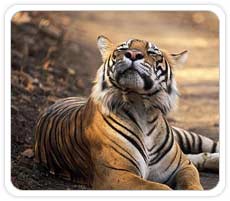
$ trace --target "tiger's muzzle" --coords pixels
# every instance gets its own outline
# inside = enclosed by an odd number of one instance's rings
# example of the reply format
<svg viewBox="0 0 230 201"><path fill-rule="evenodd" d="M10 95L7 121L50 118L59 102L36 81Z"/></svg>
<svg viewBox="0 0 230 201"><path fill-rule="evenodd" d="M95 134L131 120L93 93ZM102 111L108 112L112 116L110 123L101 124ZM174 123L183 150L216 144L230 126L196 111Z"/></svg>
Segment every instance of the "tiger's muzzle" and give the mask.
<svg viewBox="0 0 230 201"><path fill-rule="evenodd" d="M138 91L143 90L148 90L152 88L153 84L152 77L151 79L151 74L147 72L142 68L146 68L140 63L143 63L143 59L140 59L132 60L126 57L124 57L124 59L116 64L115 63L114 72L114 77L118 85L125 89L130 89L135 91L138 90ZM138 52L136 55L131 57L134 58L135 56L141 58L139 57L141 57Z"/></svg>

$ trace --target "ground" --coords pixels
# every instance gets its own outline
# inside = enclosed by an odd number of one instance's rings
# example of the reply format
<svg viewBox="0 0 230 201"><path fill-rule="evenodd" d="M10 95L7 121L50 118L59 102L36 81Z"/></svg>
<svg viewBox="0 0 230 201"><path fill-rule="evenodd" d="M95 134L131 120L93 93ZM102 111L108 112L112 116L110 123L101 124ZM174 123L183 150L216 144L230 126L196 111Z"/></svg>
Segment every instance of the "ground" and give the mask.
<svg viewBox="0 0 230 201"><path fill-rule="evenodd" d="M33 162L33 130L40 112L46 107L53 103L56 99L72 96L88 96L97 70L101 63L101 59L96 46L96 39L98 35L104 34L109 37L115 42L122 42L130 38L139 38L148 40L156 43L158 47L166 49L170 52L177 53L185 49L189 50L189 58L186 65L174 70L180 93L178 107L168 117L171 124L200 133L218 141L219 135L219 86L218 82L219 76L219 60L218 50L219 46L218 33L218 21L215 15L209 12L139 12L132 13L120 12L23 12L15 15L12 20L12 37L11 94L11 123L12 131L11 135L12 167L12 182L18 189L86 189L85 187L50 175L47 171L40 168ZM218 174L210 173L201 173L201 181L205 189L212 189L218 182Z"/></svg>

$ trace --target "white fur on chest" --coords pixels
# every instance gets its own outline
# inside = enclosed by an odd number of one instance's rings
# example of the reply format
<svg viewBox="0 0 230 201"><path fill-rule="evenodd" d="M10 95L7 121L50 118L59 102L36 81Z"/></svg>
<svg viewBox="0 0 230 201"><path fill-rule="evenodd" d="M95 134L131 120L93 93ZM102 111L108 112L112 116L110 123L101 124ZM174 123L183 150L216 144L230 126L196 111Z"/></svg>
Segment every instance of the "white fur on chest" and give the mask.
<svg viewBox="0 0 230 201"><path fill-rule="evenodd" d="M173 172L174 171L176 167L173 167L176 164L172 164L172 167L169 168L165 172L165 168L170 164L168 163L172 160L170 155L176 150L172 149L170 152L172 153L167 153L167 155L162 158L161 161L156 164L152 165L149 165L150 161L156 157L157 157L158 153L157 151L155 154L151 154L161 142L165 139L166 131L165 129L161 129L159 128L166 126L161 124L162 121L156 121L152 123L148 123L148 121L154 118L155 114L154 115L150 112L144 112L143 111L142 116L140 112L139 115L135 115L135 117L142 131L136 129L136 133L141 139L145 148L147 155L147 162L146 162L140 158L141 164L142 162L141 169L143 178L158 182L162 182L166 181ZM153 128L154 124L156 124L156 126L154 130L152 130L151 134L147 135L152 128ZM135 126L133 123L132 127L135 128ZM137 114L139 113L134 113Z"/></svg>

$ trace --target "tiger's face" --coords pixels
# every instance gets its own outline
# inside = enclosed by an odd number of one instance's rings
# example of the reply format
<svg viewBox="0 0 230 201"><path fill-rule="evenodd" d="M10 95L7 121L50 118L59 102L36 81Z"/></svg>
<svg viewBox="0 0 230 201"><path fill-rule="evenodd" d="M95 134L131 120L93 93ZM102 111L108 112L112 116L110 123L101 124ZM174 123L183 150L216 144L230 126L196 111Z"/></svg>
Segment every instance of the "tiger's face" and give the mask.
<svg viewBox="0 0 230 201"><path fill-rule="evenodd" d="M187 57L187 50L179 54L169 54L161 50L153 43L144 40L134 39L130 39L125 42L115 46L109 39L101 35L98 39L98 46L103 59L103 64L99 70L97 75L96 86L93 90L95 96L101 97L105 98L106 94L110 97L117 92L116 96L120 93L124 99L124 94L134 93L146 99L149 99L149 102L162 102L162 105L166 99L170 100L165 102L166 105L164 107L168 108L171 103L168 103L176 93L176 84L173 76L172 69L175 65L183 63ZM119 102L123 100L118 100L115 102ZM96 95L96 93L101 95Z"/></svg>
<svg viewBox="0 0 230 201"><path fill-rule="evenodd" d="M155 45L149 42L141 40L135 39L133 40L129 40L119 45L112 51L110 64L112 64L108 69L108 75L112 83L118 86L125 91L132 91L140 93L152 93L162 87L163 88L167 89L167 85L162 85L164 80L171 76L171 72L167 65L167 63L164 59L163 54Z"/></svg>

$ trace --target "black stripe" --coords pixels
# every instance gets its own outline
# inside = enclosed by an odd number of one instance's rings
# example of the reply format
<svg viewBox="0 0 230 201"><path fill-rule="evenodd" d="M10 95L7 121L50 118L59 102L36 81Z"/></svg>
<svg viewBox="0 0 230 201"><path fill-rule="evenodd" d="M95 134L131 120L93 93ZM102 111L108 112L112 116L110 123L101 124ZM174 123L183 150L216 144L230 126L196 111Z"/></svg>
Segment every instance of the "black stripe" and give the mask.
<svg viewBox="0 0 230 201"><path fill-rule="evenodd" d="M155 149L156 145L154 145L150 148L147 147L148 152L151 152L153 149L154 147ZM150 155L151 155L151 154L150 153Z"/></svg>
<svg viewBox="0 0 230 201"><path fill-rule="evenodd" d="M202 145L203 145L201 136L199 134L198 136L198 153L201 153L202 151Z"/></svg>
<svg viewBox="0 0 230 201"><path fill-rule="evenodd" d="M107 74L106 72L107 76L109 76L109 72L112 72L112 69L110 68L108 68L108 58L105 62L105 64L107 68ZM106 64L107 62L107 66Z"/></svg>
<svg viewBox="0 0 230 201"><path fill-rule="evenodd" d="M50 161L48 160L49 158L47 151L46 138L47 133L45 132L47 132L47 128L49 123L49 119L46 119L43 125L42 131L41 142L41 146L43 149L39 151L41 152L41 154L44 149L45 160L46 164L49 170L50 169L51 169L50 165ZM45 125L45 131L43 130L44 128Z"/></svg>
<svg viewBox="0 0 230 201"><path fill-rule="evenodd" d="M157 116L153 117L153 119L146 122L150 124L151 124L155 122L158 118L160 116L156 115Z"/></svg>
<svg viewBox="0 0 230 201"><path fill-rule="evenodd" d="M147 161L147 158L141 147L139 145L134 139L129 136L126 135L116 128L103 116L103 118L105 121L109 126L110 127L113 129L122 136L134 146L139 152L142 156L145 161Z"/></svg>
<svg viewBox="0 0 230 201"><path fill-rule="evenodd" d="M112 71L112 66L115 66L114 65L115 61L111 58L113 56L111 55L110 55L107 61L107 65ZM111 64L110 66L110 61L112 61L112 65Z"/></svg>
<svg viewBox="0 0 230 201"><path fill-rule="evenodd" d="M170 143L166 149L164 151L164 148L162 152L158 154L158 156L150 161L149 165L152 165L158 163L169 151L173 148L174 142L174 138L171 132L169 131L171 135L171 138Z"/></svg>
<svg viewBox="0 0 230 201"><path fill-rule="evenodd" d="M77 119L79 118L79 114L80 110L79 111L76 115L75 118L75 125L74 138L73 138L76 144L79 148L78 152L80 157L83 160L81 161L86 161L85 157L87 156L88 151L85 147L81 146L84 144L80 142L79 139L82 134L81 123L81 119ZM78 131L77 128L80 128ZM83 155L82 153L83 151Z"/></svg>
<svg viewBox="0 0 230 201"><path fill-rule="evenodd" d="M69 168L68 168L71 173L72 168L73 169L74 169L73 165L74 161L74 159L70 151L66 142L66 138L65 133L66 135L65 126L64 126L66 123L65 119L69 117L68 116L64 116L63 119L62 117L59 123L59 132L60 130L59 137L60 135L62 146L63 144L62 149L63 157L64 157L67 163Z"/></svg>
<svg viewBox="0 0 230 201"><path fill-rule="evenodd" d="M127 41L127 45L130 47L131 47L133 42L135 41L139 41L137 39L133 39L131 40L129 41L131 42ZM129 42L129 43L128 44L128 42Z"/></svg>
<svg viewBox="0 0 230 201"><path fill-rule="evenodd" d="M121 146L115 141L111 139L105 134L102 132L102 134L114 144L124 151L124 152L128 154L129 157L131 157L131 159L127 157L123 154L122 154L118 151L115 149L116 148L112 146L112 148L120 154L127 159L135 166L138 171L140 176L142 175L141 170L139 168L140 164L139 163L136 159L137 158L132 157L134 156L132 155L125 149Z"/></svg>
<svg viewBox="0 0 230 201"><path fill-rule="evenodd" d="M156 122L146 135L148 136L152 134L153 130L156 128L157 124Z"/></svg>
<svg viewBox="0 0 230 201"><path fill-rule="evenodd" d="M165 79L167 83L168 79L168 64L165 58L164 62L165 60L165 71L164 71L166 75L166 78Z"/></svg>
<svg viewBox="0 0 230 201"><path fill-rule="evenodd" d="M131 163L134 165L138 172L140 176L142 175L138 165L132 160L128 157L122 153L118 151L115 147L111 146L112 149L126 159ZM126 153L128 153L127 151Z"/></svg>
<svg viewBox="0 0 230 201"><path fill-rule="evenodd" d="M171 174L167 180L161 183L165 184L170 181L170 180L174 175L175 173L178 169L180 165L182 157L182 153L180 151L180 156L177 167L175 169Z"/></svg>
<svg viewBox="0 0 230 201"><path fill-rule="evenodd" d="M211 153L216 153L216 151L217 143L215 142L213 142Z"/></svg>
<svg viewBox="0 0 230 201"><path fill-rule="evenodd" d="M143 132L141 128L135 118L132 113L124 108L123 109L125 113L136 125L140 130L141 131Z"/></svg>
<svg viewBox="0 0 230 201"><path fill-rule="evenodd" d="M60 171L62 167L60 163L60 161L61 161L59 157L58 157L60 153L56 155L56 153L57 149L53 147L57 147L56 134L57 133L53 132L55 125L56 127L56 122L59 117L59 114L55 114L57 115L53 115L52 128L50 130L49 135L49 139L50 147L51 147L49 152L54 160L55 161L55 165L53 165L54 171L56 173Z"/></svg>
<svg viewBox="0 0 230 201"><path fill-rule="evenodd" d="M190 132L189 134L191 135L192 139L192 144L191 153L197 153L196 148L196 139L194 135L194 133Z"/></svg>
<svg viewBox="0 0 230 201"><path fill-rule="evenodd" d="M84 140L82 133L83 133L83 116L81 112L80 115L80 121L79 119L80 125L80 134L79 136L80 138L82 146L83 144L84 150L87 154L88 152L89 154L89 147L88 149L89 146Z"/></svg>
<svg viewBox="0 0 230 201"><path fill-rule="evenodd" d="M191 145L187 134L184 130L183 132L186 142L187 149L185 153L186 154L191 153Z"/></svg>
<svg viewBox="0 0 230 201"><path fill-rule="evenodd" d="M117 124L132 134L139 142L142 146L143 151L144 149L144 144L143 143L136 133L135 133L131 130L120 123L116 120L110 116L108 118L113 121L113 122Z"/></svg>
<svg viewBox="0 0 230 201"><path fill-rule="evenodd" d="M127 151L127 150L120 145L115 141L107 136L106 134L102 133L102 134L114 144L124 151L126 153L134 160L136 164L140 165L138 161L137 162L136 158L132 157L134 156L128 152Z"/></svg>
<svg viewBox="0 0 230 201"><path fill-rule="evenodd" d="M109 58L105 61L107 62L105 62L107 67L109 67L109 61L111 57L111 55L109 55Z"/></svg>
<svg viewBox="0 0 230 201"><path fill-rule="evenodd" d="M41 127L43 124L46 118L47 120L48 116L47 114L46 116L42 116L39 118L38 125L36 128L36 135L35 139L37 147L36 153L35 153L38 158L39 159L37 159L40 164L41 160L41 141L43 133L42 131L41 133Z"/></svg>
<svg viewBox="0 0 230 201"><path fill-rule="evenodd" d="M82 145L77 139L79 138L76 136L81 135L81 129L77 130L79 121L81 121L81 119L78 119L80 110L83 106L84 105L80 106L78 110L75 115L74 120L75 120L74 125L74 133L73 137L72 137L77 146L75 146L80 148L78 151L76 148L76 150L80 157L82 161L85 161L86 154L84 154L85 150L83 151L83 150L81 146ZM82 151L83 152L83 156L82 153Z"/></svg>
<svg viewBox="0 0 230 201"><path fill-rule="evenodd" d="M164 76L166 74L166 70L163 70L161 66L158 66L157 69L156 73L158 81L160 78L160 77ZM160 71L161 72L159 76L157 75L157 71ZM165 79L162 81L166 81L166 77Z"/></svg>
<svg viewBox="0 0 230 201"><path fill-rule="evenodd" d="M159 63L162 63L163 61L163 56L161 56L159 60L156 61L156 68L158 67ZM155 74L156 72L156 71L155 69Z"/></svg>
<svg viewBox="0 0 230 201"><path fill-rule="evenodd" d="M160 111L160 112L164 114L164 111L162 110L163 109L154 105L151 106L151 107L156 109Z"/></svg>
<svg viewBox="0 0 230 201"><path fill-rule="evenodd" d="M174 128L173 130L175 133L177 137L178 141L178 143L182 151L184 152L185 150L183 139L180 132Z"/></svg>
<svg viewBox="0 0 230 201"><path fill-rule="evenodd" d="M109 76L109 80L114 87L122 91L126 91L124 90L117 85L113 79Z"/></svg>
<svg viewBox="0 0 230 201"><path fill-rule="evenodd" d="M104 83L105 79L105 67L106 61L103 66L103 79L102 79Z"/></svg>
<svg viewBox="0 0 230 201"><path fill-rule="evenodd" d="M60 160L58 156L60 154L59 152L56 156L57 149L53 147L57 147L57 145L56 132L53 132L55 127L56 127L57 121L59 117L59 114L55 114L57 115L54 115L54 117L51 131L49 132L51 133L50 136L50 141L52 152L51 151L52 156L56 159L57 166L61 168L60 169L62 168L60 163L59 162Z"/></svg>
<svg viewBox="0 0 230 201"><path fill-rule="evenodd" d="M108 86L105 80L103 83L102 81L102 91L106 89L107 87L108 89Z"/></svg>
<svg viewBox="0 0 230 201"><path fill-rule="evenodd" d="M172 71L170 69L170 80L172 80Z"/></svg>
<svg viewBox="0 0 230 201"><path fill-rule="evenodd" d="M80 118L78 121L79 113L84 105L81 105L75 113L74 120L74 135L70 138L72 144L75 142L77 144L73 145L72 145L77 154L78 154L79 158L82 161L78 161L79 163L78 168L83 176L88 179L90 176L87 172L89 167L88 168L87 162L90 162L90 160L88 156L88 152L86 153L85 154L85 150L82 149L82 143L81 143L77 140L78 138L77 136L81 135L81 129L77 130L78 126L78 122L82 120Z"/></svg>
<svg viewBox="0 0 230 201"><path fill-rule="evenodd" d="M141 77L144 81L144 90L150 90L152 88L153 84L153 82L151 78L145 74L140 74Z"/></svg>
<svg viewBox="0 0 230 201"><path fill-rule="evenodd" d="M164 171L167 172L167 171L171 166L175 160L177 156L178 152L178 146L176 146L176 152L174 158L173 156L169 164L165 169Z"/></svg>
<svg viewBox="0 0 230 201"><path fill-rule="evenodd" d="M69 135L70 137L70 142L72 146L72 147L74 150L78 155L82 161L85 161L85 155L82 156L82 155L79 149L76 148L80 148L81 150L81 148L77 140L75 139L77 139L76 136L77 132L79 134L77 131L77 126L76 124L79 112L82 107L83 106L79 107L77 111L75 111L74 118L74 127L73 136Z"/></svg>
<svg viewBox="0 0 230 201"><path fill-rule="evenodd" d="M148 152L151 152L156 146L157 148L157 144L152 144L154 145L150 148L147 147ZM159 132L155 134L154 137L155 139L159 138L157 137L161 135L161 131L157 131ZM150 156L154 154L156 153L150 153Z"/></svg>
<svg viewBox="0 0 230 201"><path fill-rule="evenodd" d="M162 143L160 145L154 152L150 153L150 156L155 154L159 152L165 145L168 139L170 134L169 127L167 124L166 120L164 119L165 124L167 129L167 134L166 134L164 139Z"/></svg>
<svg viewBox="0 0 230 201"><path fill-rule="evenodd" d="M103 66L103 72L102 85L102 90L106 89L107 88L107 84L105 80L105 73L106 65L106 61Z"/></svg>

